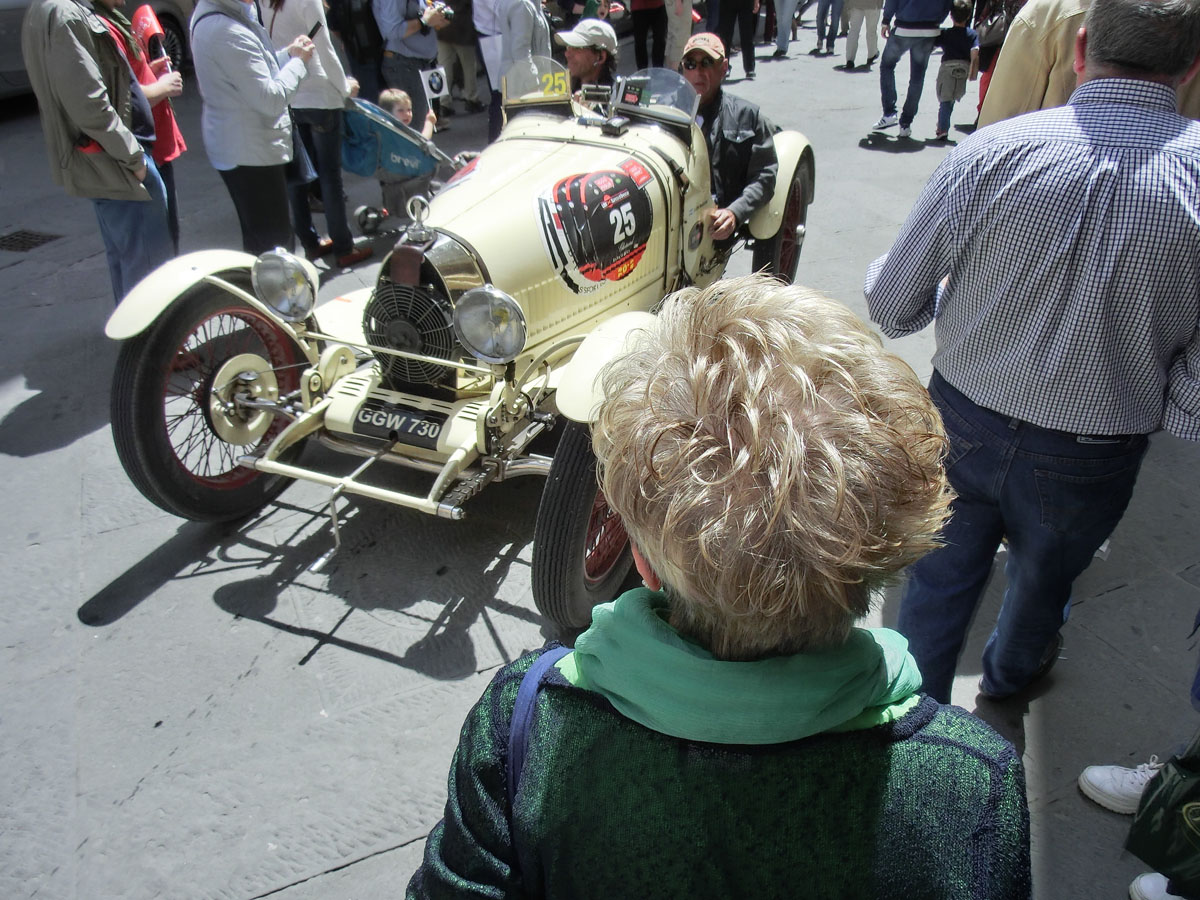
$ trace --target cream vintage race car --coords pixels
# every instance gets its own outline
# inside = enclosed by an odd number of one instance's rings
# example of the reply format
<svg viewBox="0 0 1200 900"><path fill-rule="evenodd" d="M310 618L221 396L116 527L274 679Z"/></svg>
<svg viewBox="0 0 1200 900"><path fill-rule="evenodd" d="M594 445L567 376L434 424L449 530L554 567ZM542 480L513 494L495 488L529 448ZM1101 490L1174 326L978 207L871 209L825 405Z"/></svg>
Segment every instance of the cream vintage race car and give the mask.
<svg viewBox="0 0 1200 900"><path fill-rule="evenodd" d="M149 500L175 515L195 520L228 520L248 515L270 502L295 478L330 487L331 501L344 492L439 516L462 519L470 499L492 482L529 474L547 477L533 536L532 587L538 611L566 628L587 625L593 604L611 599L630 569L628 539L597 487L587 424L595 406L597 372L670 291L719 279L728 255L714 250L706 215L713 206L706 144L694 121L698 96L677 73L655 68L624 78L605 96L571 97L564 68L546 58L505 77L506 125L501 136L426 204L412 204L414 220L382 263L375 287L315 307L317 272L311 263L279 250L256 257L228 250L201 251L172 260L136 286L107 322L107 335L123 342L113 383L111 421L118 457L132 481ZM802 134L783 130L775 138L780 166L775 196L747 225L756 263L790 280L795 272L814 182L813 151ZM334 475L302 465L300 452L309 438L365 460L351 475ZM428 493L408 493L389 485L381 462L429 473ZM553 458L531 452L530 444L544 432L561 432Z"/></svg>

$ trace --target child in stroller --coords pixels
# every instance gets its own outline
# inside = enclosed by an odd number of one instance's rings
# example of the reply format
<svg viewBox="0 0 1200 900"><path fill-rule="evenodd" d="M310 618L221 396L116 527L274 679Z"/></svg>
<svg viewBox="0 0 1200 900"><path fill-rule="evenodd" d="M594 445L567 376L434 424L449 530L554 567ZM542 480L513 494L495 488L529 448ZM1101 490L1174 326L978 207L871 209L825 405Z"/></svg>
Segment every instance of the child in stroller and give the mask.
<svg viewBox="0 0 1200 900"><path fill-rule="evenodd" d="M363 233L375 233L388 215L404 217L409 198L417 194L430 194L438 185L432 180L441 164L457 168L460 164L439 150L431 140L436 117L430 111L420 132L411 127L412 103L406 92L388 89L380 94L380 107L360 99L348 101L344 116L343 169L365 177L376 177L381 183L382 207L360 206L355 212L357 222Z"/></svg>

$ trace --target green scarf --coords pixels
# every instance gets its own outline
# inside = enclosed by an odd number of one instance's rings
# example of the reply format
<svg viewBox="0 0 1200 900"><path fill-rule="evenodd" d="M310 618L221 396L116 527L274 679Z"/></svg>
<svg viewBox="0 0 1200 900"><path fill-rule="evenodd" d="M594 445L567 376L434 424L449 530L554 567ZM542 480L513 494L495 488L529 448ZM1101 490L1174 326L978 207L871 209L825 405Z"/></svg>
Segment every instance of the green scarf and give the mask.
<svg viewBox="0 0 1200 900"><path fill-rule="evenodd" d="M718 661L708 650L683 638L665 622L669 600L662 594L641 587L593 610L592 625L577 639L574 651L557 664L569 682L602 695L623 715L651 729L675 737L722 744L773 744L796 740L822 732L856 730L890 722L915 706L922 678L902 636L889 629L855 629L841 647L749 662Z"/></svg>

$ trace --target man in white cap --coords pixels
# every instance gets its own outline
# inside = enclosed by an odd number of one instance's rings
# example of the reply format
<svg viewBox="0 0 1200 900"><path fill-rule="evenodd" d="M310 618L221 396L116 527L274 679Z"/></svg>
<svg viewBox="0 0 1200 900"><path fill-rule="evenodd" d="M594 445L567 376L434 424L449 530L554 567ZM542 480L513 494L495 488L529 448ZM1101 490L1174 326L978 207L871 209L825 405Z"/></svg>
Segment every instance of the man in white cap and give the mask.
<svg viewBox="0 0 1200 900"><path fill-rule="evenodd" d="M564 47L568 71L572 79L572 89L577 90L583 84L612 85L617 63L618 43L616 33L611 25L599 19L587 18L579 21L572 30L555 33L555 41Z"/></svg>
<svg viewBox="0 0 1200 900"><path fill-rule="evenodd" d="M762 115L758 106L722 90L722 83L729 70L724 44L717 35L705 32L693 35L685 45L680 68L683 76L699 95L697 119L708 146L712 180L712 191L717 207L710 216L713 240L728 241L754 212L768 202L773 193L778 171L778 160L773 141L774 128Z"/></svg>

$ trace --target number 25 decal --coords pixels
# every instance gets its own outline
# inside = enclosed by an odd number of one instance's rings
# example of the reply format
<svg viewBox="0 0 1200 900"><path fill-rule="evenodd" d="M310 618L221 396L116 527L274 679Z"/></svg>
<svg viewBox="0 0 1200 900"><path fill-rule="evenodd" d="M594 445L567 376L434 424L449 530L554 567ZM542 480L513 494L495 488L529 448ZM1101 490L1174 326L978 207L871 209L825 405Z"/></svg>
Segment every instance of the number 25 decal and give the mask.
<svg viewBox="0 0 1200 900"><path fill-rule="evenodd" d="M559 71L552 73L543 73L541 76L542 94L547 96L558 95L565 95L569 93L569 86L567 80L567 73Z"/></svg>
<svg viewBox="0 0 1200 900"><path fill-rule="evenodd" d="M610 222L614 228L614 244L618 244L627 237L633 236L636 229L636 220L630 204L626 203L618 208L612 209L609 214Z"/></svg>

